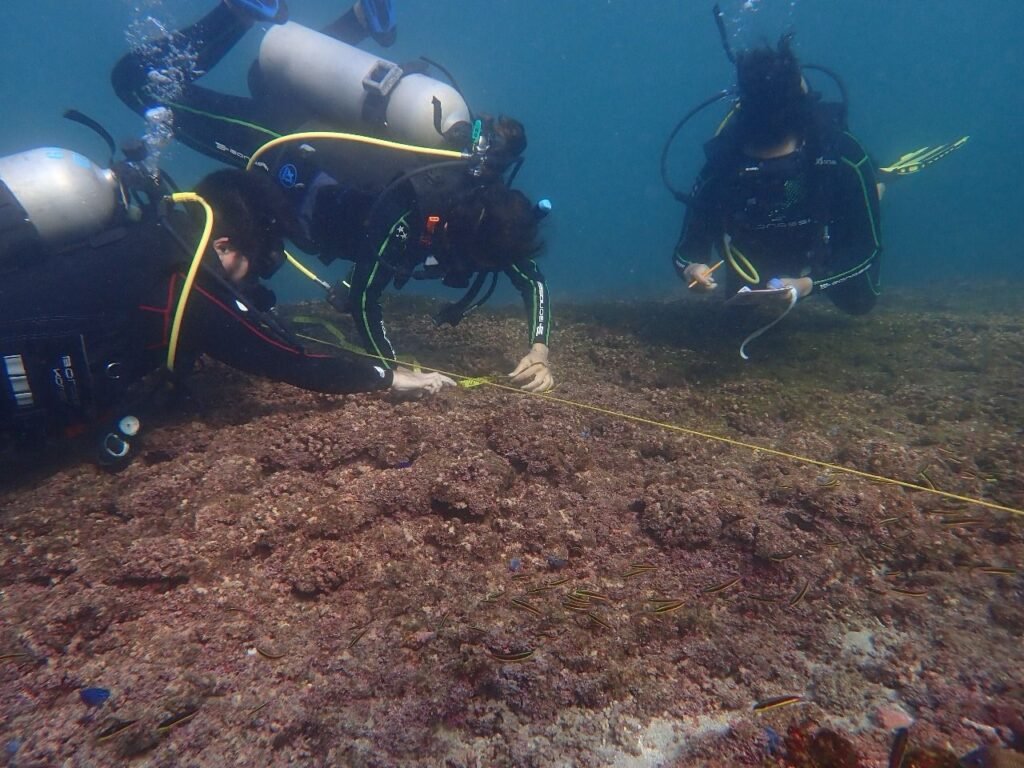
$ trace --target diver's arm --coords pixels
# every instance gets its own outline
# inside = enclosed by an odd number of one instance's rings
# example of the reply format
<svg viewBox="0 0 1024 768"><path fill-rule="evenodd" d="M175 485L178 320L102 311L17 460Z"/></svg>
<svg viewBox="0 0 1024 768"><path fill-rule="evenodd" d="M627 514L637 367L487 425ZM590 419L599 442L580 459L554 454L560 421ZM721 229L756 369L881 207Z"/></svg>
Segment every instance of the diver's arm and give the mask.
<svg viewBox="0 0 1024 768"><path fill-rule="evenodd" d="M351 285L349 295L349 308L364 347L371 354L379 358L382 365L389 369L393 367L396 353L386 333L380 301L383 292L395 274L376 257L361 259L357 262L351 276Z"/></svg>
<svg viewBox="0 0 1024 768"><path fill-rule="evenodd" d="M716 209L716 185L712 183L713 179L709 165L702 170L694 184L691 201L688 206L682 230L673 254L673 264L678 276L688 284L695 280L704 288L714 288L714 281L707 277L708 269L707 265L711 262L715 245L722 234L712 222L711 212Z"/></svg>
<svg viewBox="0 0 1024 768"><path fill-rule="evenodd" d="M212 287L195 284L189 297L184 320L183 346L191 350L204 353L236 369L317 392L340 394L386 389L392 386L392 373L383 367L360 359L311 354L279 337L240 308L237 303Z"/></svg>
<svg viewBox="0 0 1024 768"><path fill-rule="evenodd" d="M407 184L395 189L391 196L370 212L364 226L364 233L352 258L356 263L352 273L349 294L349 308L364 347L371 354L379 358L386 367L392 368L397 354L386 333L380 301L383 292L395 277L395 269L403 269L408 259L413 258L407 251L411 244L419 241L419 230L410 223L419 220L413 188Z"/></svg>
<svg viewBox="0 0 1024 768"><path fill-rule="evenodd" d="M835 169L834 188L831 193L832 220L829 224L830 259L812 273L815 291L830 291L850 283L866 281L876 286L881 248L879 198L874 166L869 156L853 136L847 133L843 135L840 145L839 165Z"/></svg>
<svg viewBox="0 0 1024 768"><path fill-rule="evenodd" d="M551 319L547 286L541 273L533 259L509 266L505 271L522 296L527 310L531 348L509 375L512 383L527 391L534 392L546 392L554 387L554 380L550 370L548 341L550 337Z"/></svg>
<svg viewBox="0 0 1024 768"><path fill-rule="evenodd" d="M549 344L551 325L550 305L546 281L533 259L509 266L504 272L522 296L528 319L530 344Z"/></svg>

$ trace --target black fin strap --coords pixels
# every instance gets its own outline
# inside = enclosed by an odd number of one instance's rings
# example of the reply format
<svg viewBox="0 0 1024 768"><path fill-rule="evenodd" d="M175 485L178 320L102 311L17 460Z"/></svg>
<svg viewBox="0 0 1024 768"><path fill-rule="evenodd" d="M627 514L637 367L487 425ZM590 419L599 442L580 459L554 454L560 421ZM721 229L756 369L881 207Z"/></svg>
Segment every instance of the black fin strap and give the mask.
<svg viewBox="0 0 1024 768"><path fill-rule="evenodd" d="M444 136L442 129L442 106L440 100L435 96L432 97L433 113L433 122L436 132L440 135Z"/></svg>

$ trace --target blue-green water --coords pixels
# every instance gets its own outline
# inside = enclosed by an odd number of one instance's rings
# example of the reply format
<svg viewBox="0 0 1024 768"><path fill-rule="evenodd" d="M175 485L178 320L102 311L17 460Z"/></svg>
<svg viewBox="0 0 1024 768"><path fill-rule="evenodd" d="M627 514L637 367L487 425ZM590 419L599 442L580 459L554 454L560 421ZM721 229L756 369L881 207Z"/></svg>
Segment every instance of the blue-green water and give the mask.
<svg viewBox="0 0 1024 768"><path fill-rule="evenodd" d="M546 227L549 248L543 264L556 297L634 297L679 295L683 292L669 262L683 212L661 186L658 163L662 142L678 118L697 101L732 83L732 70L720 46L708 3L687 0L640 3L632 0L494 0L472 4L452 1L399 0L401 34L386 56L400 62L424 54L444 63L454 73L474 110L509 113L526 123L530 144L520 184L533 196L549 195L557 208ZM722 2L736 47L774 39L794 29L800 58L841 72L851 92L851 127L880 162L894 160L905 151L971 134L969 146L924 172L892 186L883 203L885 247L882 278L890 285L929 279L960 281L967 277L1018 279L1017 219L1024 200L1019 181L1024 159L1018 135L1023 105L1019 35L1024 26L1024 6L1014 0L911 2L907 0L765 0ZM0 47L1 155L44 144L68 145L103 161L106 151L95 136L59 116L72 105L100 119L118 138L140 134L142 122L116 99L108 80L109 69L126 48L130 26L151 15L171 28L191 21L209 9L211 0L75 0L13 0L5 5L4 45ZM683 132L672 156L675 183L687 188L701 161L700 147L722 112L713 108ZM256 29L203 83L244 94L246 70L262 33ZM165 165L184 184L192 183L215 165L180 145L166 156ZM348 6L326 0L292 0L292 19L316 27L338 16Z"/></svg>

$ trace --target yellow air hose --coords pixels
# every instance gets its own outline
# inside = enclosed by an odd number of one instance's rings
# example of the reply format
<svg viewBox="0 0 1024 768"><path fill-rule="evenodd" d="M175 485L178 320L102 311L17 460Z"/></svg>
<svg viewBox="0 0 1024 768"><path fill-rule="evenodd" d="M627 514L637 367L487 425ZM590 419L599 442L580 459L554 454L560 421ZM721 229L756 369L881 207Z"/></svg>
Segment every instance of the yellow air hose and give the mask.
<svg viewBox="0 0 1024 768"><path fill-rule="evenodd" d="M316 140L347 141L420 154L464 160L472 156L468 153L453 150L416 146L357 134L323 131L311 131L290 134L273 139L258 148L247 163L246 170L251 170L263 154L279 146L296 141L312 141ZM289 263L302 274L330 291L331 285L319 277L286 250L285 254Z"/></svg>
<svg viewBox="0 0 1024 768"><path fill-rule="evenodd" d="M470 154L459 151L416 146L357 134L321 131L310 131L291 134L275 138L261 146L254 152L246 166L246 170L251 170L261 156L272 149L284 144L299 141L329 140L346 141L434 156L465 160L471 158Z"/></svg>
<svg viewBox="0 0 1024 768"><path fill-rule="evenodd" d="M174 370L181 325L186 304L193 284L204 254L209 244L213 229L214 221L214 215L211 207L202 197L192 192L171 194L170 199L176 203L194 203L202 206L206 217L203 233L189 268L182 290L175 308L168 347L167 358L167 367L170 372Z"/></svg>
<svg viewBox="0 0 1024 768"><path fill-rule="evenodd" d="M331 284L319 277L287 251L284 252L287 260L295 269L312 281L317 283L325 289L330 290Z"/></svg>

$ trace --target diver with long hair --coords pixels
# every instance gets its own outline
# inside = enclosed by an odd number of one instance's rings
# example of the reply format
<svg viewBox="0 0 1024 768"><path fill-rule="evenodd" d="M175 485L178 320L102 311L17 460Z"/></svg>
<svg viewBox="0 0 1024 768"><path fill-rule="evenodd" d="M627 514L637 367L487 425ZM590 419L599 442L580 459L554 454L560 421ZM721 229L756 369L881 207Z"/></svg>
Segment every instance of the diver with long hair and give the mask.
<svg viewBox="0 0 1024 768"><path fill-rule="evenodd" d="M739 99L714 138L704 146L707 159L688 199L688 212L672 259L677 272L692 290L706 292L718 287L709 261L716 248L725 266L728 294L734 294L741 286L756 289L772 288L795 300L818 292L826 294L839 309L852 314L864 314L874 308L879 292L881 241L879 209L880 192L873 163L864 148L846 127L845 104L824 103L809 89L791 45L791 35L783 36L775 48L766 46L740 52L735 58Z"/></svg>
<svg viewBox="0 0 1024 768"><path fill-rule="evenodd" d="M116 92L131 108L144 115L157 106L172 111L175 135L188 146L231 165L246 167L262 145L315 119L337 127L451 148L462 154L461 160L400 169L382 186L368 187L351 165L310 144L291 144L267 153L254 170L267 172L288 196L301 227L291 238L302 250L319 255L326 264L338 258L356 262L347 296L332 295L331 305L351 312L365 349L390 369L397 356L385 330L379 298L389 284L400 287L411 279L436 279L467 292L439 313L435 321L454 325L491 295L497 276L506 275L522 296L528 319L528 350L509 375L513 383L531 391L546 391L554 385L548 361L551 313L546 284L534 258L542 248L537 224L549 209L534 207L521 192L509 188L527 144L523 124L508 117L471 116L458 90L409 68L390 64L351 47L371 35L384 45L394 41L393 9L389 0L362 0L320 34L290 23L282 0L224 0L198 22L120 60L111 75ZM230 96L195 85L195 81L218 63L256 21L272 24L249 75L251 97ZM160 65L173 50L191 51L196 58L174 96L160 93Z"/></svg>

